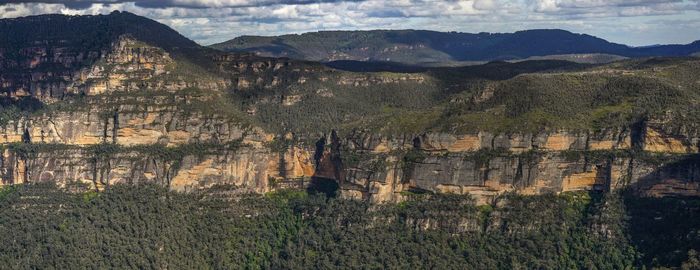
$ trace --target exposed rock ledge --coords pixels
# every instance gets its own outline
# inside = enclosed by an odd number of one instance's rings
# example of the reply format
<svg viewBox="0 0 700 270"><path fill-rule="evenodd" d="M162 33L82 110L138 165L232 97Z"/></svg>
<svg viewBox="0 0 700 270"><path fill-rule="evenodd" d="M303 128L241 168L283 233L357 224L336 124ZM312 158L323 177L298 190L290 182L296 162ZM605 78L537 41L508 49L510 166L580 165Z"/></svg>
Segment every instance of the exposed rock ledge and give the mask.
<svg viewBox="0 0 700 270"><path fill-rule="evenodd" d="M162 134L149 135L147 120L153 118L150 113L132 117L120 116L117 141L110 141L111 135L92 131L88 128L63 130L64 138L57 144L12 144L5 148L0 162L3 184L45 181L53 181L64 184L74 181L86 182L99 189L112 183L158 182L176 190L187 190L219 184L232 184L253 192L267 192L275 189L292 187L303 188L315 181L335 181L340 184L340 195L347 198L365 199L377 203L402 201L407 192L433 192L471 194L481 203L488 203L503 192L517 192L523 194L556 193L577 190L597 190L608 191L629 187L645 195L656 196L680 195L685 196L700 196L697 184L700 176L697 148L689 144L695 139L684 139L677 136L669 137L650 127L644 132L653 144L649 147L643 142L634 142L627 130L605 131L597 134L560 132L531 135L494 135L484 132L472 135L427 134L416 136L383 137L365 133L355 133L341 139L333 135L324 138L314 147L294 143L281 148L270 146L278 141L263 133L229 127L220 135L221 129L175 124L170 133L181 134L181 139L175 140ZM94 149L106 145L116 147L121 150L104 154L95 153ZM87 134L94 134L95 140L79 140ZM197 151L177 150L203 146L207 146ZM234 149L218 146L239 143ZM154 152L153 142L161 142ZM3 134L7 138L24 136ZM38 136L30 135L33 141Z"/></svg>

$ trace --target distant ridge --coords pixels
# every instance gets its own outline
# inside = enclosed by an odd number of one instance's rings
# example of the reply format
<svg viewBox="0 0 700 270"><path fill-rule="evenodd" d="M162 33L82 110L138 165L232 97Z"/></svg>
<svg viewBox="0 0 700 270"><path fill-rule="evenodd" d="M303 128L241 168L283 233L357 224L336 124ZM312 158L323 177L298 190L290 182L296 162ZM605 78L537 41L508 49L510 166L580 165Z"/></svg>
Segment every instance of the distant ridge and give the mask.
<svg viewBox="0 0 700 270"><path fill-rule="evenodd" d="M72 16L53 14L32 16L0 20L0 46L9 47L23 46L37 42L58 42L68 45L98 48L106 45L123 35L130 35L136 39L167 50L173 48L193 48L200 47L197 43L183 36L168 26L153 20L127 12L115 11L107 15Z"/></svg>
<svg viewBox="0 0 700 270"><path fill-rule="evenodd" d="M624 57L673 56L686 56L700 51L700 41L684 45L660 45L641 47L635 47L609 42L603 39L585 34L579 34L557 29L539 29L505 33L477 33L442 32L418 30L327 31L277 36L243 36L209 46L216 49L233 52L253 52L263 56L280 57L288 57L298 59L327 62L343 60L401 63L415 65L451 65L472 61L519 60L534 57L540 58L555 55L560 57L568 55L597 54L609 55L613 57L596 57L602 60L618 59ZM589 62L593 60L583 59Z"/></svg>

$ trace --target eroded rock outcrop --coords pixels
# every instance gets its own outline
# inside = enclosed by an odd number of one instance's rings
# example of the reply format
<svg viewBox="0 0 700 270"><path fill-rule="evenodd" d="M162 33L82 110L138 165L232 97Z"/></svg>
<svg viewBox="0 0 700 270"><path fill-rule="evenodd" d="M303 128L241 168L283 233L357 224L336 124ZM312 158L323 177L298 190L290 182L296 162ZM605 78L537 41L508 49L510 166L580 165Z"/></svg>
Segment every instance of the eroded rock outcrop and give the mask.
<svg viewBox="0 0 700 270"><path fill-rule="evenodd" d="M630 132L624 129L581 133L559 131L550 133L497 135L485 132L470 135L428 134L385 137L362 132L353 133L344 138L335 135L322 138L315 147L294 143L275 149L273 137L258 130L241 128L238 124L212 118L205 120L194 115L183 116L171 111L118 114L117 121L112 117L102 119L85 115L37 120L15 125L3 134L6 142L28 140L38 147L61 145L68 149L18 150L9 147L4 150L2 160L3 184L43 181L66 183L73 181L91 183L98 189L110 183L154 181L180 191L220 184L233 184L255 192L265 192L279 188L307 187L313 178L329 179L340 183L340 194L345 197L369 200L376 203L403 201L406 192L427 192L471 194L481 203L488 203L505 192L528 194L556 193L579 190L613 190L630 187L645 195L656 196L677 195L698 196L697 182L698 174L697 149L690 144L694 139L665 138L655 127L646 127L645 133L658 150L659 142L671 142L660 152L651 151L646 142L633 142ZM166 150L201 143L225 145L233 142L241 142L235 149L221 149L211 146L200 153L175 150L176 157L150 152L138 147L158 145ZM114 155L96 157L86 148L105 145L125 148ZM674 147L679 144L687 146L681 151ZM638 143L641 149L633 148Z"/></svg>
<svg viewBox="0 0 700 270"><path fill-rule="evenodd" d="M35 47L21 49L18 57L14 59L0 57L0 75L0 85L5 96L14 97L33 97L45 103L51 103L62 99L67 95L97 95L106 93L136 91L145 89L175 91L194 86L210 89L215 89L222 86L223 81L197 82L189 82L179 74L178 66L167 51L139 41L128 35L124 35L115 40L108 47L85 51L84 48L61 47L51 43L43 44L39 42Z"/></svg>
<svg viewBox="0 0 700 270"><path fill-rule="evenodd" d="M689 165L697 161L698 148L692 144L695 139L659 134L655 127L649 126L643 131L651 141L632 142L632 132L625 130L607 130L595 133L572 133L564 131L536 134L502 134L496 135L484 132L471 135L425 134L417 136L403 136L390 138L364 133L353 134L346 142L346 155L361 161L349 163L341 187L343 196L354 198L364 198L376 202L400 201L404 192L436 192L474 195L480 203L485 203L505 192L515 192L523 194L555 193L578 190L600 190L607 191L630 187L646 195L659 196L672 194L698 196L699 192L695 189L698 178L696 165ZM638 144L639 148L631 147Z"/></svg>

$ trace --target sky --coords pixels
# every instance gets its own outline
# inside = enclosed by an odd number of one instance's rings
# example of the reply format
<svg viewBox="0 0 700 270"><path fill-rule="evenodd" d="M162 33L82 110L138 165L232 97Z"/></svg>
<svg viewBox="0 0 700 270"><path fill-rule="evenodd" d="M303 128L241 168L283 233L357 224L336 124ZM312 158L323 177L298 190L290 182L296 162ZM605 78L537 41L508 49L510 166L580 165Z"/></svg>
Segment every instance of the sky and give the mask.
<svg viewBox="0 0 700 270"><path fill-rule="evenodd" d="M481 32L510 32L529 29L561 29L597 36L613 42L636 46L677 43L684 44L700 39L700 0L443 0L208 0L0 0L0 19L54 13L73 15L86 15L107 14L114 10L126 11L151 18L167 25L203 45L207 45L228 40L241 35L275 35L330 30L414 29L476 33Z"/></svg>

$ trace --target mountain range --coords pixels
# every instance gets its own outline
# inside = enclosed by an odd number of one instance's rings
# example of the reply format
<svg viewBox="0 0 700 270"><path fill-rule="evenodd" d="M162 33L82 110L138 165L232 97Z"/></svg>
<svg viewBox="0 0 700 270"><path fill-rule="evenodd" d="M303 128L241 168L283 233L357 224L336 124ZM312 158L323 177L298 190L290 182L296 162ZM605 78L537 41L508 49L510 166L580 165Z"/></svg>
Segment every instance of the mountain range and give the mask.
<svg viewBox="0 0 700 270"><path fill-rule="evenodd" d="M684 45L663 45L644 47L633 47L609 42L603 39L584 34L579 34L557 29L538 29L521 31L510 33L478 33L440 32L420 30L329 31L315 32L277 36L241 36L209 47L231 52L253 52L261 56L280 57L326 62L341 60L392 62L415 65L456 65L498 60L520 60L536 57L558 56L558 60L567 55L567 60L587 61L599 54L621 57L686 56L700 51L700 40Z"/></svg>
<svg viewBox="0 0 700 270"><path fill-rule="evenodd" d="M145 181L152 175L173 189L189 189L207 183L232 181L259 193L295 183L294 179L329 179L347 193L375 202L398 201L406 190L441 192L456 188L481 192L480 202L508 189L537 193L583 189L614 189L622 174L641 182L649 171L660 170L667 174L692 173L692 168L636 164L626 151L634 150L634 155L656 152L692 154L698 152L698 59L693 57L623 59L607 64L584 64L561 60L492 61L485 64L456 67L424 67L392 62L337 61L325 64L312 61L262 56L247 52L225 52L196 44L164 24L126 12L115 12L108 15L86 16L47 15L0 20L0 125L4 126L0 142L12 146L18 157L1 163L7 169L3 181L10 183L33 181L47 169L58 183L75 174L98 189L113 182L123 182L128 171L132 180ZM413 43L413 47L425 51L436 46L456 56L461 51L456 44L503 49L468 51L457 59L481 59L530 50L521 57L550 53L582 52L589 48L608 48L609 52L629 56L666 52L675 55L689 53L694 45L633 48L559 30L539 30L505 34L467 34L418 31L328 32L333 39L345 36L345 47L353 48L356 40L377 44L390 40ZM74 158L91 160L93 152L84 150L107 144L110 155L132 154L147 161L154 147L169 154L161 162L180 162L175 172L153 172L150 165L124 168L97 178L90 167L68 171L59 170L49 147L44 160L25 163L46 165L14 169L25 156L26 145L41 147L54 143L78 152ZM225 154L241 142L251 156L237 155L205 165L215 167L238 162L250 169L223 171L215 176L201 172L183 172L186 163L191 171L203 164L181 161L194 153ZM584 154L579 165L560 159L569 151L592 152L612 150L622 163L600 163L594 168ZM322 44L334 49L339 43L321 42L311 34L292 36L300 43ZM675 186L670 193L694 194L699 191L662 182L661 186ZM522 152L544 153L525 167ZM594 170L619 170L616 174L585 176ZM391 166L391 160L412 164L412 170ZM664 190L650 184L644 191L664 195ZM551 175L546 183L532 182L539 175ZM585 181L572 185L570 177L584 177ZM410 59L411 54L381 49ZM106 159L110 168L123 159ZM488 174L478 173L478 167L491 167ZM382 178L388 175L400 175L402 180ZM472 41L455 42L453 36ZM466 169L454 169L455 161ZM516 40L529 46L515 46ZM623 164L637 167L622 169Z"/></svg>
<svg viewBox="0 0 700 270"><path fill-rule="evenodd" d="M0 244L0 268L21 269L346 269L622 269L664 267L691 269L698 264L700 197L700 58L688 56L698 44L634 48L559 30L537 30L506 34L469 34L417 31L325 32L291 36L284 42L269 38L248 38L275 54L263 56L253 49L229 52L195 43L164 24L126 12L114 12L108 15L82 16L45 15L0 20Z"/></svg>

